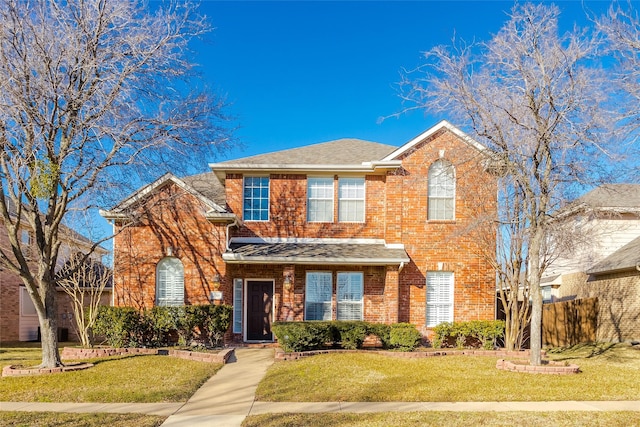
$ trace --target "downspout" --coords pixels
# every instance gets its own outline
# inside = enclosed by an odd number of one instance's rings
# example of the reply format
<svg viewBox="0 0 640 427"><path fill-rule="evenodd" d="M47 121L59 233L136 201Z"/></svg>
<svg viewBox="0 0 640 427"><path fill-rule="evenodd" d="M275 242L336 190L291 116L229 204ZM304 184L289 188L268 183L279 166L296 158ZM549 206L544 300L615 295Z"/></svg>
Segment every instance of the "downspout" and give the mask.
<svg viewBox="0 0 640 427"><path fill-rule="evenodd" d="M233 222L227 225L226 228L226 251L229 252L230 250L230 228L234 226L239 226L237 218L234 218Z"/></svg>

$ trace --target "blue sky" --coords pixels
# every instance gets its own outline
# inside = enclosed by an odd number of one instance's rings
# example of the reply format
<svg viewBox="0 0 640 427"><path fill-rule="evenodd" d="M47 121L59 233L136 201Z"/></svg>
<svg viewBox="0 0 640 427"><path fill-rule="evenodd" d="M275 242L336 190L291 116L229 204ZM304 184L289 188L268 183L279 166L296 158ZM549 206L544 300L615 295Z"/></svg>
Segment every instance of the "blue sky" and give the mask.
<svg viewBox="0 0 640 427"><path fill-rule="evenodd" d="M310 2L304 1L262 2L204 0L200 7L215 28L205 42L194 45L194 60L201 65L206 81L226 96L239 129L235 135L243 145L209 161L219 161L347 137L359 138L394 145L401 145L446 117L431 117L417 111L379 122L379 118L399 112L403 106L394 88L402 68L412 69L421 63L421 53L437 45L450 43L453 35L468 40L487 40L500 29L514 3L502 1L414 1L398 2L332 1ZM609 1L555 1L562 11L560 25L565 28L585 23L584 7L600 14L608 8Z"/></svg>

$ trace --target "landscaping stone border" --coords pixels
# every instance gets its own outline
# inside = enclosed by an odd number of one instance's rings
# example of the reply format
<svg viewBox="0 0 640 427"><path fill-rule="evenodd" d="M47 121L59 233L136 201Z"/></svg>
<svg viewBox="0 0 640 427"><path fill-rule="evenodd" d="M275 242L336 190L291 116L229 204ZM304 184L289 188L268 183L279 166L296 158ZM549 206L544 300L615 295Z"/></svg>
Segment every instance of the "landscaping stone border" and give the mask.
<svg viewBox="0 0 640 427"><path fill-rule="evenodd" d="M92 363L82 363L78 364L64 366L53 368L25 368L15 365L5 366L2 371L2 377L35 375L59 373L76 371L90 368L94 366Z"/></svg>
<svg viewBox="0 0 640 427"><path fill-rule="evenodd" d="M132 348L94 348L90 349L69 347L64 347L61 353L61 358L74 360L85 359L123 355L164 355L177 358L212 363L219 363L226 364L229 359L235 352L235 348L230 348L224 349L217 353L208 353L184 350L164 349ZM54 368L25 368L15 365L5 366L2 371L2 377L13 376L20 376L69 372L90 368L95 365L91 363L77 363Z"/></svg>
<svg viewBox="0 0 640 427"><path fill-rule="evenodd" d="M579 366L574 364L569 364L567 365L562 362L546 361L542 365L534 366L527 364L521 364L502 359L499 359L496 364L497 369L515 372L538 374L548 374L559 375L576 374L581 372Z"/></svg>
<svg viewBox="0 0 640 427"><path fill-rule="evenodd" d="M519 351L493 350L472 349L462 350L453 350L441 349L429 351L400 352L384 350L357 350L331 349L310 351L298 352L285 352L281 349L277 349L275 355L275 361L282 361L297 360L306 357L314 356L322 354L349 353L354 353L377 354L393 357L402 358L419 358L456 355L473 356L487 356L517 358L528 358L530 354L529 350Z"/></svg>
<svg viewBox="0 0 640 427"><path fill-rule="evenodd" d="M235 352L234 348L223 349L217 353L209 353L185 350L166 349L158 348L92 348L88 349L84 348L64 347L61 356L64 359L84 359L122 355L163 355L182 359L213 363L221 363L226 364L228 360Z"/></svg>

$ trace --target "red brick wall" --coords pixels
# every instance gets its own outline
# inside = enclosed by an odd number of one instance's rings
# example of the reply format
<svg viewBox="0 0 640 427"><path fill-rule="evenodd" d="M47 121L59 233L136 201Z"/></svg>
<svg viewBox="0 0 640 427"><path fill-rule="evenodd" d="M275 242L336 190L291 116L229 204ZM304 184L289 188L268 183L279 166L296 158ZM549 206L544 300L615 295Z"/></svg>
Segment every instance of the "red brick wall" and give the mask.
<svg viewBox="0 0 640 427"><path fill-rule="evenodd" d="M138 212L140 220L134 225L125 227L114 239L114 305L132 306L138 308L152 307L155 303L156 285L156 266L161 259L166 256L169 247L173 248L173 254L181 260L184 266L185 304L207 304L210 291L214 291L213 280L216 274L220 274L224 296L231 295L231 282L226 277L226 267L220 256L226 249L226 224L212 223L204 218L207 208L196 198L173 184L158 191Z"/></svg>
<svg viewBox="0 0 640 427"><path fill-rule="evenodd" d="M180 248L178 253L185 266L186 303L205 303L212 287L211 280L216 271L222 276L225 302L232 303L232 278L275 279L276 320L303 320L305 272L322 270L334 272L341 271L363 271L365 279L365 320L387 322L410 322L425 330L426 274L432 270L452 271L455 276L454 320L494 319L495 285L494 273L480 254L495 247L495 237L474 226L481 215L495 216L496 188L494 178L484 172L479 152L448 131L441 131L403 155L401 168L385 175L366 175L366 217L364 223L341 223L337 221L337 203L338 174L334 176L334 223L306 223L306 174L270 174L270 222L243 222L242 226L230 228L233 237L362 238L384 239L388 244L404 244L411 261L399 271L397 267L258 265L226 265L220 257L225 248L225 225L208 223L202 215L203 208L195 198L174 186L166 187L147 203L139 224L124 231L115 238L115 304L142 307L152 306L155 298L155 267L169 246ZM427 179L429 166L440 158L450 161L456 167L456 218L450 221L428 221L427 216ZM227 174L225 182L228 209L242 218L243 174ZM293 271L294 289L290 292L282 291L285 271Z"/></svg>

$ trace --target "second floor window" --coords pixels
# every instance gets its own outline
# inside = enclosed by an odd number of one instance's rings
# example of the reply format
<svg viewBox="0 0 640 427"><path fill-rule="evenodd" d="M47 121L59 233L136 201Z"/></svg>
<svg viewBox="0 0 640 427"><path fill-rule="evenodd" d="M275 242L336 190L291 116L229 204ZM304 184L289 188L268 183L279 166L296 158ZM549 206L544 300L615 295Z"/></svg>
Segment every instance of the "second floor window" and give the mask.
<svg viewBox="0 0 640 427"><path fill-rule="evenodd" d="M243 198L243 219L246 221L269 221L269 177L244 177Z"/></svg>
<svg viewBox="0 0 640 427"><path fill-rule="evenodd" d="M453 166L450 162L441 159L432 164L428 172L428 220L455 220L455 171Z"/></svg>
<svg viewBox="0 0 640 427"><path fill-rule="evenodd" d="M307 220L310 222L333 222L333 207L334 203L333 198L334 190L333 185L333 178L308 178L308 182L307 195L308 199L307 208Z"/></svg>
<svg viewBox="0 0 640 427"><path fill-rule="evenodd" d="M338 188L339 186L339 222L364 222L365 218L365 178L340 178Z"/></svg>

